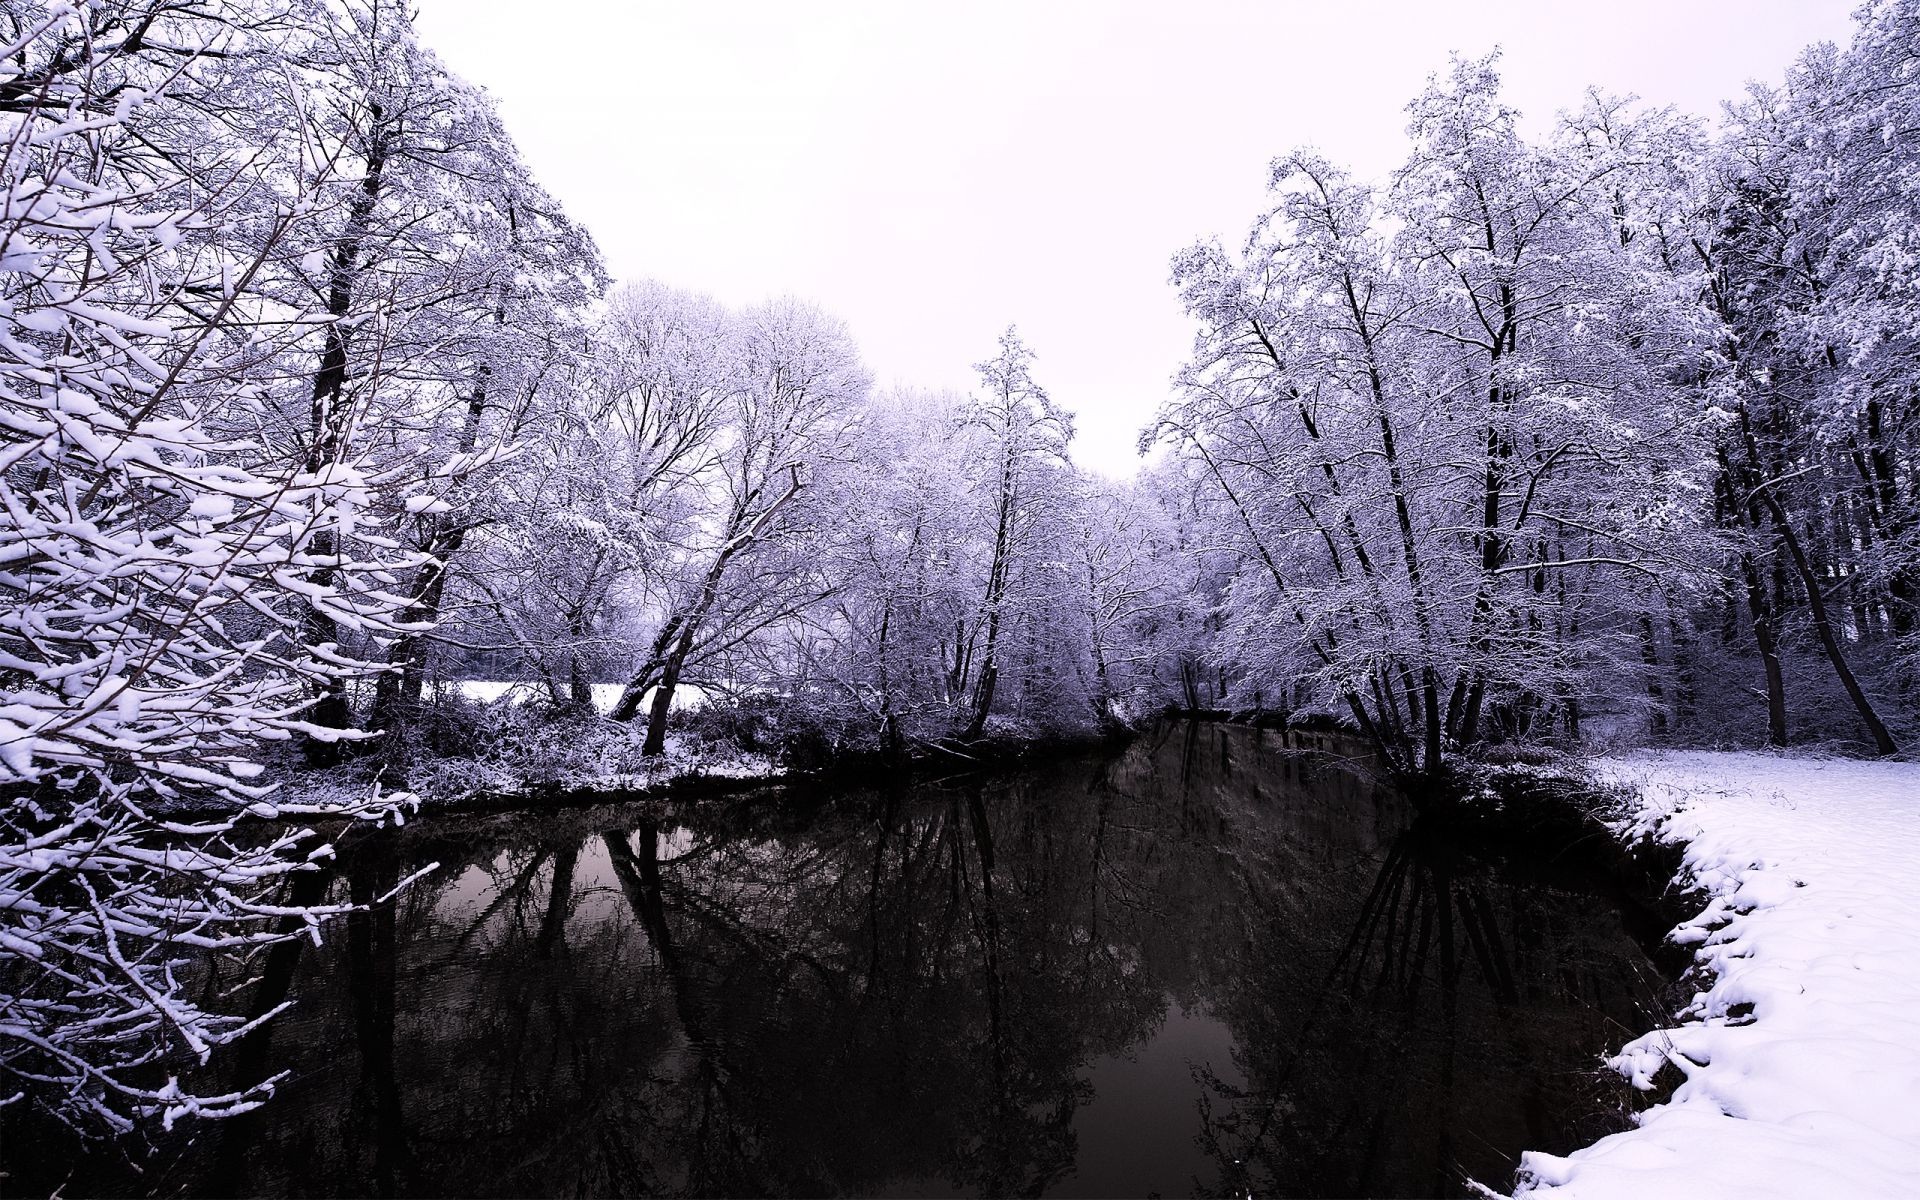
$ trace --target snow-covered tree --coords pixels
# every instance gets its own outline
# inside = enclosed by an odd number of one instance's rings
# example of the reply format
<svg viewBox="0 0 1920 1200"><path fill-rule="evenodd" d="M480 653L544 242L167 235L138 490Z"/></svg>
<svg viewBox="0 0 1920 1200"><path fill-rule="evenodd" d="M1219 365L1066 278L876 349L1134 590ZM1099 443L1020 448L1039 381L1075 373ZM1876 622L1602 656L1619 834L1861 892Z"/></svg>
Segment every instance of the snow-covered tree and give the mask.
<svg viewBox="0 0 1920 1200"><path fill-rule="evenodd" d="M643 753L662 754L672 701L689 665L737 649L761 629L795 616L824 593L805 548L822 512L807 495L817 473L843 460L848 422L864 401L868 380L844 326L809 306L785 299L734 314L700 303L702 328L684 352L643 339L633 344L640 383L626 394L644 407L655 393L666 406L684 411L642 438L647 455L662 455L684 435L688 450L665 468L676 477L671 501L684 512L647 567L658 619L649 644L610 715L620 722L648 713ZM684 306L685 300L659 292L648 302Z"/></svg>
<svg viewBox="0 0 1920 1200"><path fill-rule="evenodd" d="M1046 599L1056 589L1064 591L1064 580L1047 579L1043 548L1052 532L1049 501L1057 497L1072 432L1072 420L1031 377L1032 354L1011 327L1001 336L997 355L976 365L982 388L960 415L977 455L966 468L986 506L983 516L992 541L977 617L963 645L955 644L955 679L971 682L970 711L962 737L979 738L992 712L1003 668L1002 635L1018 602Z"/></svg>

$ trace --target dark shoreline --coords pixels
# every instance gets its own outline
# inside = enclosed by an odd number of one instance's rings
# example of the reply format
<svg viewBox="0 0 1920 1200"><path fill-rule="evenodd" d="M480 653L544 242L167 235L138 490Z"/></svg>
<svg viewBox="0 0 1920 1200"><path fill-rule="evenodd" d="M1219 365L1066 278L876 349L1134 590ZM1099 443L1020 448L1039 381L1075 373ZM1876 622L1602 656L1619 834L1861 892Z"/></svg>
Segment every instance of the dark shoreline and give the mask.
<svg viewBox="0 0 1920 1200"><path fill-rule="evenodd" d="M489 813L522 808L578 808L653 800L674 802L739 795L767 788L818 790L927 782L946 776L1017 769L1047 755L1081 753L1125 744L1139 733L1134 729L1035 739L989 739L963 746L934 744L899 756L871 750L844 753L821 767L780 769L761 775L727 775L692 772L645 784L605 787L541 784L515 792L475 791L459 797L422 803L420 815Z"/></svg>
<svg viewBox="0 0 1920 1200"><path fill-rule="evenodd" d="M1322 717L1293 722L1272 711L1190 710L1171 708L1156 713L1136 727L1119 726L1037 738L987 738L968 743L942 741L918 744L899 754L870 749L842 752L818 767L791 767L763 775L737 776L690 773L636 786L576 787L542 784L514 792L476 791L461 797L422 804L421 814L487 812L526 806L580 807L651 799L682 800L735 795L766 787L817 789L904 784L975 773L1016 769L1051 755L1081 753L1123 746L1160 721L1213 722L1289 732L1300 743L1294 747L1304 753L1322 752L1355 759L1350 747L1337 744L1344 739L1359 747L1355 734Z"/></svg>

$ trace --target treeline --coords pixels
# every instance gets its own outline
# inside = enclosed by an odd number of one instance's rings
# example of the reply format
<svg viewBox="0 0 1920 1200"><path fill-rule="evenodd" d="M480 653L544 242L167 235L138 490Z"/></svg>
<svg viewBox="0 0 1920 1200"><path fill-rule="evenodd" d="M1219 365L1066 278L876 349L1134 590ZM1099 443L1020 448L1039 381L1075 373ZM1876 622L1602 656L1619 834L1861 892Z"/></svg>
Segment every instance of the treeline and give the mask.
<svg viewBox="0 0 1920 1200"><path fill-rule="evenodd" d="M1596 91L1534 139L1501 101L1494 60L1457 61L1408 107L1409 158L1382 186L1363 185L1306 151L1274 163L1274 205L1236 248L1207 241L1177 256L1173 277L1200 336L1152 436L1173 448L1190 524L1214 551L1198 585L1211 626L1188 651L1237 702L1327 712L1360 728L1402 769L1431 769L1478 741L1591 736L1596 717L1632 735L1730 741L1834 739L1893 754L1912 723L1920 592L1917 222L1920 212L1920 5L1869 5L1851 50L1809 49L1780 87L1753 87L1717 128Z"/></svg>
<svg viewBox="0 0 1920 1200"><path fill-rule="evenodd" d="M793 300L731 311L704 297L643 283L614 289L537 435L521 437L471 541L448 567L449 584L422 657L433 676L498 673L530 683L550 712L591 712L597 683L610 720L635 723L643 755L663 754L674 701L691 690L709 706L769 712L785 732L844 749L907 751L913 743L1068 732L1119 720L1154 697L1153 666L1142 649L1158 625L1179 619L1177 590L1135 569L1166 555L1171 518L1132 489L1078 473L1066 457L1072 421L1033 379L1031 353L1010 329L984 363L974 395L871 393L853 343L839 323ZM484 651L480 669L463 652Z"/></svg>

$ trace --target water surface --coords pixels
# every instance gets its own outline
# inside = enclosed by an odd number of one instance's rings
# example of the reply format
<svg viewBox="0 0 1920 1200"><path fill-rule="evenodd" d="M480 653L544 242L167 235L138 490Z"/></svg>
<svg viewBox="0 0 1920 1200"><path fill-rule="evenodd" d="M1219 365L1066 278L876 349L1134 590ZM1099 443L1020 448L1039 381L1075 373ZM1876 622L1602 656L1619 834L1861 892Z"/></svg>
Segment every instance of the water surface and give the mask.
<svg viewBox="0 0 1920 1200"><path fill-rule="evenodd" d="M1606 1130L1617 1101L1595 1078L1598 1055L1640 1028L1659 982L1603 884L1451 834L1328 755L1299 755L1300 734L1176 722L1116 751L1062 757L1035 770L825 796L774 791L672 811L641 805L428 820L350 847L328 889L369 900L427 861L444 866L395 903L349 919L319 948L282 947L255 991L289 988L297 1007L227 1059L226 1073L293 1072L273 1102L252 1116L199 1129L133 1180L88 1163L70 1190L267 1195L1451 1195L1468 1175L1502 1186L1520 1149L1569 1149ZM17 1178L59 1180L58 1164L40 1160Z"/></svg>

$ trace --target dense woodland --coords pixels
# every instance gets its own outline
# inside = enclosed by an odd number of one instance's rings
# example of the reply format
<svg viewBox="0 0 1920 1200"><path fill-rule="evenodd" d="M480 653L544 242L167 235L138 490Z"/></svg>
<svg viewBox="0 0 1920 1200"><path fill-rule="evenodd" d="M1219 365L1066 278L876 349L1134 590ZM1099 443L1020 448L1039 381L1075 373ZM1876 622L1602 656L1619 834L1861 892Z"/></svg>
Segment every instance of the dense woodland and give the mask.
<svg viewBox="0 0 1920 1200"><path fill-rule="evenodd" d="M792 760L1066 736L1126 726L1169 706L1331 719L1365 736L1393 773L1439 773L1488 743L1629 740L1833 745L1893 755L1915 738L1920 602L1920 3L1869 4L1850 50L1821 46L1709 122L1593 90L1553 120L1523 120L1501 103L1496 58L1455 61L1411 101L1406 162L1386 180L1358 180L1308 151L1274 160L1270 207L1241 239L1203 241L1173 256L1171 281L1197 333L1127 482L1075 468L1070 413L1044 389L1045 359L1009 328L966 395L875 390L847 328L799 298L735 308L654 282L612 282L590 237L530 175L483 91L449 74L386 0L11 0L0 13L0 1068L0 1102L34 1103L94 1132L246 1109L262 1095L185 1096L156 1064L234 1040L246 1025L185 982L188 952L252 953L330 916L296 894L321 839L240 822L246 814L397 820L432 759L573 754L628 764L672 755L677 739L746 742ZM479 678L522 685L486 706L451 685Z"/></svg>

